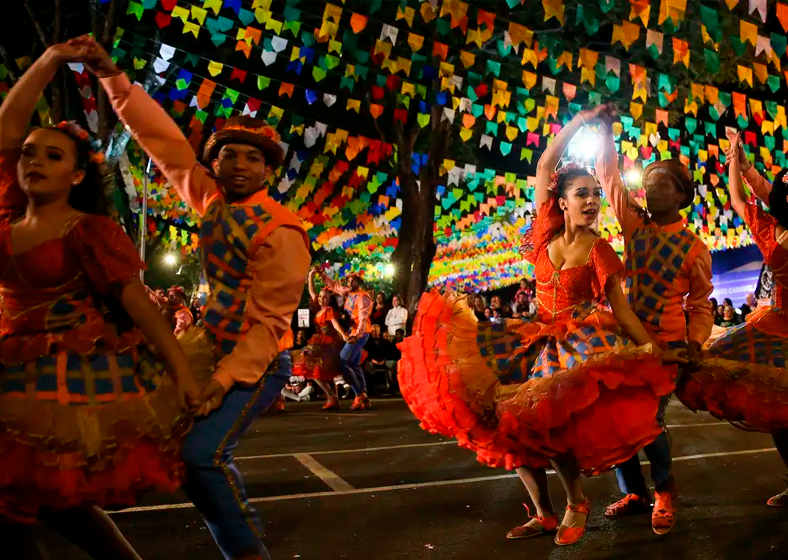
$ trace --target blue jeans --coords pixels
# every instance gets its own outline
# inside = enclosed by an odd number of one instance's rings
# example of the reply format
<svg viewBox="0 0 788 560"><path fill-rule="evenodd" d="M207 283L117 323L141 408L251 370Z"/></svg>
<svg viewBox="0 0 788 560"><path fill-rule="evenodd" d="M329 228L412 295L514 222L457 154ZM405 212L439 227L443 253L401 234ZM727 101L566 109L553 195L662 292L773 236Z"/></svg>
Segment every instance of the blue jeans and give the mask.
<svg viewBox="0 0 788 560"><path fill-rule="evenodd" d="M656 490L661 491L666 489L665 485L672 481L672 458L670 437L665 422L665 414L671 395L662 396L658 410L657 420L663 428L662 433L651 443L645 446L643 450L651 465L651 477L654 482ZM620 489L626 494L635 494L650 501L650 494L641 470L638 453L615 469ZM686 342L681 341L667 344L672 349L686 347Z"/></svg>
<svg viewBox="0 0 788 560"><path fill-rule="evenodd" d="M340 354L340 359L344 377L346 382L350 385L356 396L366 393L366 385L365 376L360 364L362 352L364 346L369 338L369 334L365 334L359 337L355 343L346 343L343 348Z"/></svg>
<svg viewBox="0 0 788 560"><path fill-rule="evenodd" d="M651 476L657 490L662 490L664 485L671 479L671 470L672 462L670 437L664 422L665 411L671 395L667 395L661 399L657 419L663 429L659 436L651 443L644 447L644 452L651 465ZM616 474L621 491L627 494L635 494L650 501L650 495L640 464L638 454L634 456L622 464L616 470Z"/></svg>
<svg viewBox="0 0 788 560"><path fill-rule="evenodd" d="M258 553L265 559L270 558L261 540L263 532L261 521L256 510L249 504L242 477L234 461L233 452L239 440L255 419L269 407L280 394L292 373L292 363L289 350L278 355L261 381L253 386L234 385L227 394L221 406L207 417L197 421L185 441L183 456L187 471L187 480L183 488L200 513L225 559L231 560L243 554Z"/></svg>

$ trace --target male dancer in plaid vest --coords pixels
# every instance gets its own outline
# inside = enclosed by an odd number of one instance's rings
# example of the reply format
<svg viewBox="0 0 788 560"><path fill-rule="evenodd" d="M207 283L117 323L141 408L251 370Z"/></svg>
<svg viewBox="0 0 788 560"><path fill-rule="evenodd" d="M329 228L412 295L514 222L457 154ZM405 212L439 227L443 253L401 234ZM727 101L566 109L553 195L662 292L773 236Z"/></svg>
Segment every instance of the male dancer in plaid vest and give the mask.
<svg viewBox="0 0 788 560"><path fill-rule="evenodd" d="M196 403L199 419L186 441L184 457L189 478L183 487L201 514L226 560L258 560L270 558L261 540L262 526L256 511L249 504L242 480L231 453L254 419L279 396L290 375L291 365L286 334L301 296L310 264L308 240L299 218L269 198L265 186L266 176L283 163L284 154L275 131L262 121L248 117L232 117L223 128L212 135L205 146L203 160L212 170L199 163L194 151L174 121L141 87L132 85L103 49L89 38L79 39L93 43L87 66L99 76L117 114L188 205L202 216L200 244L210 290L203 321L221 357L213 376Z"/></svg>
<svg viewBox="0 0 788 560"><path fill-rule="evenodd" d="M687 347L690 358L696 354L710 335L713 323L709 298L713 289L710 252L701 239L685 226L679 211L690 205L694 198L694 187L688 168L676 159L652 163L643 171L642 182L646 192L647 211L632 200L621 180L612 133L608 132L596 162L598 178L620 223L625 241L625 292L633 309L648 330L669 348ZM655 484L655 502L652 510L651 498L636 455L617 469L619 484L626 497L607 508L606 515L611 517L652 511L652 527L655 533L661 535L669 533L675 525L677 489L671 471L671 450L668 432L664 427L662 435L643 449L651 464L651 474ZM662 426L669 395L663 401L658 418ZM685 306L689 319L688 325L685 317Z"/></svg>

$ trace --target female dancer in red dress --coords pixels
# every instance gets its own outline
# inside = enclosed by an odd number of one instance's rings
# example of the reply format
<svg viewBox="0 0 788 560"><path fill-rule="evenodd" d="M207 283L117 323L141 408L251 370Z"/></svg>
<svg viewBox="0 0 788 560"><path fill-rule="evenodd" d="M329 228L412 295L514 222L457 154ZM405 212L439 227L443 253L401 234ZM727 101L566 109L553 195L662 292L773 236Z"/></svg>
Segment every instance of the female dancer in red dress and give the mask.
<svg viewBox="0 0 788 560"><path fill-rule="evenodd" d="M509 320L502 324L478 323L464 296L428 292L420 302L412 336L403 342L399 378L403 396L426 430L457 438L460 445L476 451L479 461L494 467L516 468L536 507L536 517L509 532L508 538L527 538L559 529L554 541L560 545L572 544L582 537L591 506L580 484L580 473L599 473L629 458L662 431L655 419L660 397L673 391L675 368L662 366L657 348L626 303L618 278L623 266L611 246L592 230L601 206L601 189L586 169L571 165L563 168L550 181L555 167L572 137L586 121L599 119L602 109L580 113L556 137L541 157L537 170L536 202L539 210L531 232L527 255L536 267L538 314L534 321ZM563 483L568 503L561 526L549 498L545 468L552 465Z"/></svg>
<svg viewBox="0 0 788 560"><path fill-rule="evenodd" d="M784 462L788 467L788 371L785 366L788 353L788 316L784 307L788 289L788 173L785 169L777 175L768 194L769 213L756 204L747 202L744 193L739 155L740 137L736 135L731 138L730 169L730 198L732 207L746 223L763 255L765 263L771 267L775 285L773 306L759 307L747 316L745 323L730 328L710 345L700 360L700 369L694 372L679 385L676 394L689 409L708 411L714 415L751 430L772 433L777 448ZM788 506L788 489L768 500L768 506Z"/></svg>
<svg viewBox="0 0 788 560"><path fill-rule="evenodd" d="M317 303L320 309L315 318L315 324L317 331L310 339L306 347L299 351L293 351L294 356L293 375L315 380L327 396L327 401L322 410L339 410L340 406L333 380L342 374L340 359L340 353L347 337L339 322L339 313L336 307L334 297L328 290L323 290L316 294L314 286L314 278L317 272L313 270L309 273L308 283L310 296L313 303Z"/></svg>
<svg viewBox="0 0 788 560"><path fill-rule="evenodd" d="M138 278L141 263L133 243L110 218L97 158L91 152L87 132L69 122L25 134L37 100L60 64L79 59L80 50L64 45L53 46L27 70L0 107L0 293L3 307L0 317L0 538L8 558L39 558L29 527L43 520L97 559L137 559L137 555L99 507L131 505L146 490L175 491L182 478L181 443L192 422L184 398L199 393L186 356ZM148 341L157 347L175 380L165 375L165 364L148 349Z"/></svg>

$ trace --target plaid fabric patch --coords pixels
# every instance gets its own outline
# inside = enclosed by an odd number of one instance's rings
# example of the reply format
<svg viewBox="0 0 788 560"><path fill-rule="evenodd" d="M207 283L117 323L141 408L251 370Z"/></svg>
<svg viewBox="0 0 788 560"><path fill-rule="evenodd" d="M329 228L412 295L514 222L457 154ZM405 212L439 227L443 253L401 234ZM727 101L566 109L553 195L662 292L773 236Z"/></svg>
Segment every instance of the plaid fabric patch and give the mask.
<svg viewBox="0 0 788 560"><path fill-rule="evenodd" d="M83 355L73 352L65 352L41 357L32 362L2 365L3 374L0 378L0 394L34 395L37 400L57 402L64 405L94 405L124 400L129 397L154 390L161 382L164 365L145 348L120 354L104 353Z"/></svg>
<svg viewBox="0 0 788 560"><path fill-rule="evenodd" d="M504 324L494 324L484 323L479 325L477 344L481 354L504 385L522 383L531 378L550 376L561 370L571 368L595 354L614 350L617 345L628 345L628 341L620 337L615 333L593 324L578 324L563 341L553 337L546 337L534 343L529 348L523 348L518 336L507 332Z"/></svg>
<svg viewBox="0 0 788 560"><path fill-rule="evenodd" d="M788 339L772 336L756 329L751 325L746 323L732 328L709 347L709 352L713 357L738 361L747 363L760 364L785 368L785 357L788 352Z"/></svg>
<svg viewBox="0 0 788 560"><path fill-rule="evenodd" d="M230 353L248 328L245 322L246 306L251 279L247 271L248 258L247 251L255 234L273 218L260 206L239 206L216 203L209 208L203 219L200 231L201 252L204 268L210 289L210 294L204 310L203 324L213 336L221 353L225 355Z"/></svg>
<svg viewBox="0 0 788 560"><path fill-rule="evenodd" d="M697 238L687 228L672 234L663 233L647 227L636 229L627 244L625 265L626 275L625 293L632 308L641 320L659 328L666 301L666 296L671 285L677 277L686 258Z"/></svg>

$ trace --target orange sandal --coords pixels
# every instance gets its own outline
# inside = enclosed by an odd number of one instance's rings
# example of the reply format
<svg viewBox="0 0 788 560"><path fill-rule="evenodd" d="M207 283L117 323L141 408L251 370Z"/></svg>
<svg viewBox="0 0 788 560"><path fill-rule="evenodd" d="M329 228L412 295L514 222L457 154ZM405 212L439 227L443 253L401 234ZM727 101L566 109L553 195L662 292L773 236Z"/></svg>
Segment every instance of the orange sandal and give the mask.
<svg viewBox="0 0 788 560"><path fill-rule="evenodd" d="M568 504L566 509L567 513L570 512L584 514L586 518L583 523L583 527L571 527L564 525L562 521L555 538L555 544L562 546L566 546L571 545L577 542L582 538L586 531L587 520L591 510L591 505L587 498L583 503L575 505Z"/></svg>
<svg viewBox="0 0 788 560"><path fill-rule="evenodd" d="M652 511L652 507L648 500L635 494L627 494L624 498L608 506L605 512L605 517L614 517L643 514L648 513Z"/></svg>
<svg viewBox="0 0 788 560"><path fill-rule="evenodd" d="M767 505L771 507L784 507L788 506L788 488L780 494L774 496L767 501Z"/></svg>
<svg viewBox="0 0 788 560"><path fill-rule="evenodd" d="M523 539L530 538L556 531L558 527L558 521L557 514L554 513L550 516L531 516L529 508L527 504L523 504L527 511L529 522L524 525L513 528L506 536L507 539ZM534 519L541 527L537 528L527 525Z"/></svg>

